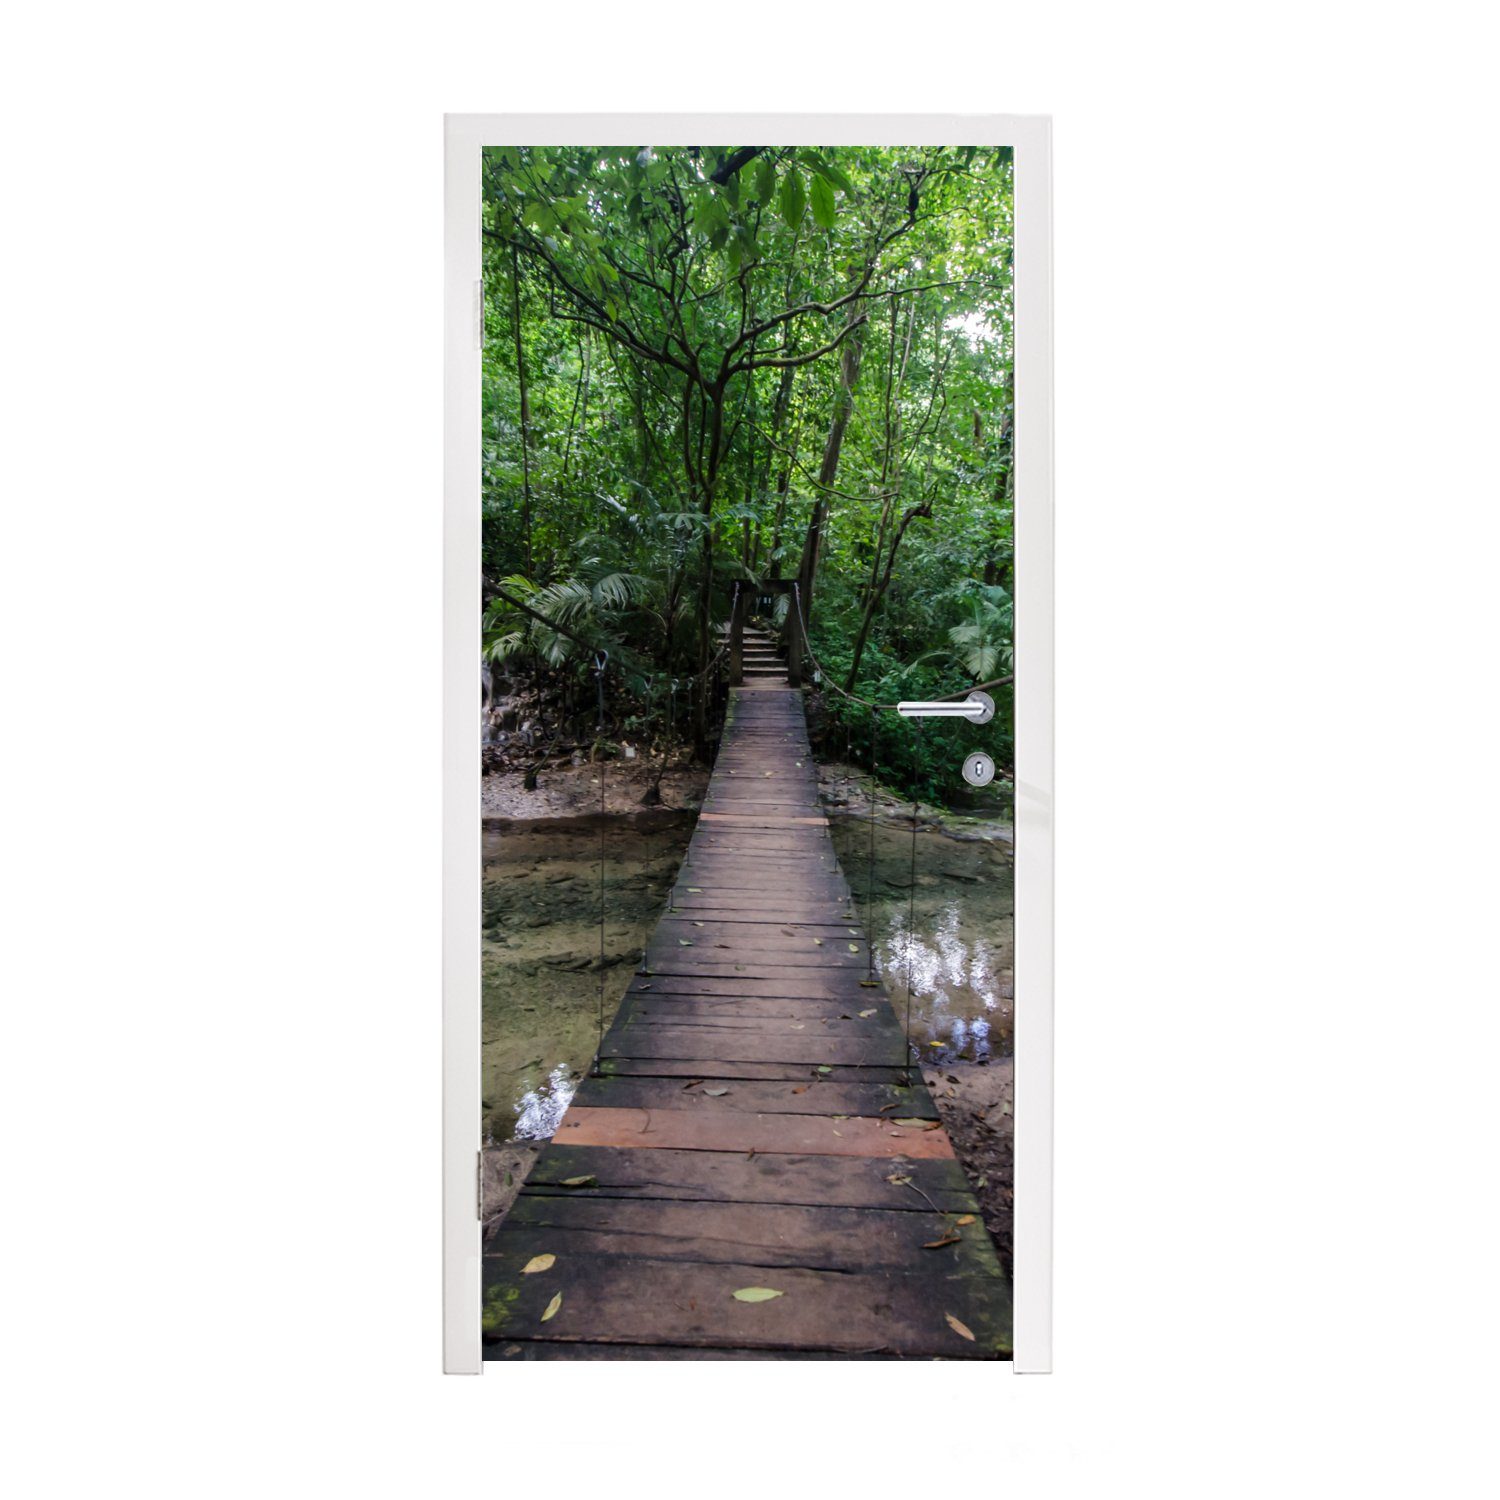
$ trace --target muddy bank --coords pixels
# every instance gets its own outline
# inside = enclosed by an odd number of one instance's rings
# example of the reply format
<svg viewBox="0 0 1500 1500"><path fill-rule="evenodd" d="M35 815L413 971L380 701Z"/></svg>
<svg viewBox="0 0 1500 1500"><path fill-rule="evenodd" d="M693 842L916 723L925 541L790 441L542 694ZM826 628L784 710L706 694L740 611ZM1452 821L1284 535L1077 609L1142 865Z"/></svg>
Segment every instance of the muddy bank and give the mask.
<svg viewBox="0 0 1500 1500"><path fill-rule="evenodd" d="M481 784L481 814L487 819L494 817L537 819L585 815L598 812L602 777L606 813L631 814L655 806L680 811L701 808L710 770L682 753L664 763L621 754L597 764L569 759L547 764L535 773L535 788L526 788L526 771L513 768L484 775ZM661 797L659 803L647 799L653 786Z"/></svg>
<svg viewBox="0 0 1500 1500"><path fill-rule="evenodd" d="M1011 1056L986 1064L960 1063L944 1069L924 1068L924 1078L934 1099L958 1157L980 1201L981 1214L1005 1267L1011 1267L1014 1164L1013 1145L1014 1065Z"/></svg>

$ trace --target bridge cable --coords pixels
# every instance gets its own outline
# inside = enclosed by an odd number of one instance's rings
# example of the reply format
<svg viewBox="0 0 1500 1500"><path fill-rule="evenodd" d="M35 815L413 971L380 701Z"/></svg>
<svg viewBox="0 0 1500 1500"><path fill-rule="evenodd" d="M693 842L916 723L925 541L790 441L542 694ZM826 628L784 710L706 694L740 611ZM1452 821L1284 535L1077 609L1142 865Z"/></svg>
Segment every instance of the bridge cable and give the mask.
<svg viewBox="0 0 1500 1500"><path fill-rule="evenodd" d="M867 975L863 987L874 987L876 983L874 968L873 914L873 896L876 834L875 825L876 813L877 763L876 739L878 722L876 716L872 711L870 729L870 788L869 848L867 862L866 917L867 961Z"/></svg>
<svg viewBox="0 0 1500 1500"><path fill-rule="evenodd" d="M596 651L594 668L597 688L597 728L596 751L599 755L598 763L600 791L598 869L599 977L597 1019L597 1043L592 1072L594 1077L600 1077L604 1034L605 994L605 843L606 809L605 766L603 755L603 744L605 724L605 702L604 679L609 653L601 649Z"/></svg>
<svg viewBox="0 0 1500 1500"><path fill-rule="evenodd" d="M914 791L912 811L909 880L905 1013L907 1087L912 1085L911 1005L912 1001L912 973L915 956L915 936L914 913L916 883L917 825L919 804Z"/></svg>
<svg viewBox="0 0 1500 1500"><path fill-rule="evenodd" d="M831 678L814 653L809 642L807 623L802 611L799 583L793 580L792 591L802 629L802 642L806 654L812 662L818 674L820 684L831 687L843 697L874 710L891 711L897 709L897 704L881 704L848 691ZM1012 675L977 684L936 701L958 701L972 693L1010 684L1015 680Z"/></svg>

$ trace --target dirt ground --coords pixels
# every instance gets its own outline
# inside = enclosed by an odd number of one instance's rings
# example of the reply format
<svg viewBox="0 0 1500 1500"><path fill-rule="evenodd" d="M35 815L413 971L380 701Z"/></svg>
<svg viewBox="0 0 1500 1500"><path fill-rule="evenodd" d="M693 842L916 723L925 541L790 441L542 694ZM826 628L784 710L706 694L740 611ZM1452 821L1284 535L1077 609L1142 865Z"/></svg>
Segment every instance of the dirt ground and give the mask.
<svg viewBox="0 0 1500 1500"><path fill-rule="evenodd" d="M523 770L517 769L492 772L483 777L481 785L481 815L523 819L564 818L597 813L602 773L606 813L632 813L653 805L676 810L696 810L701 806L710 770L681 755L670 760L661 777L659 804L642 801L656 776L656 763L621 756L596 765L566 761L547 765L539 771L535 790L525 790Z"/></svg>
<svg viewBox="0 0 1500 1500"><path fill-rule="evenodd" d="M1004 1265L1011 1265L1014 1165L1013 1148L1014 1058L1005 1057L986 1064L958 1063L939 1069L924 1069L924 1077L961 1162L978 1198L984 1220Z"/></svg>

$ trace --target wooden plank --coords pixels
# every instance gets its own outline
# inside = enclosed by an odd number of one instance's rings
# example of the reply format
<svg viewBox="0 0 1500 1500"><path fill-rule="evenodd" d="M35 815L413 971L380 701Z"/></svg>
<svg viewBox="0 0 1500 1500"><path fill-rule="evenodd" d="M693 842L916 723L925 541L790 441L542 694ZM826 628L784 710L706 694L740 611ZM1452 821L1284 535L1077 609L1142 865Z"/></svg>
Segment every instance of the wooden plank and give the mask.
<svg viewBox="0 0 1500 1500"><path fill-rule="evenodd" d="M558 1194L520 1198L485 1247L485 1254L511 1254L522 1260L550 1253L562 1259L581 1254L640 1256L656 1259L847 1271L888 1270L1003 1276L993 1245L978 1218L961 1225L956 1221L969 1215L944 1215L917 1201L905 1210L569 1197Z"/></svg>
<svg viewBox="0 0 1500 1500"><path fill-rule="evenodd" d="M544 1275L521 1275L522 1258L504 1252L485 1257L485 1333L490 1339L543 1334L558 1342L625 1343L667 1342L687 1345L782 1349L817 1348L856 1353L893 1352L915 1357L998 1358L1010 1351L1010 1301L1005 1282L992 1276L837 1272L791 1268L772 1269L737 1263L703 1264L626 1257L579 1255L561 1259ZM746 1303L733 1297L737 1289L768 1286L782 1294L768 1301ZM559 1295L557 1309L543 1330L542 1314ZM974 1338L964 1338L948 1320L963 1322Z"/></svg>
<svg viewBox="0 0 1500 1500"><path fill-rule="evenodd" d="M737 1015L714 1011L706 1014L678 1005L666 1004L648 1007L630 1006L605 1033L621 1047L623 1055L636 1055L630 1050L635 1040L643 1036L690 1034L702 1049L712 1049L745 1038L780 1038L788 1034L795 1040L810 1037L864 1044L875 1042L898 1048L904 1044L904 1028L889 1007L866 1018L850 1012L793 1022L783 1017L759 1015Z"/></svg>
<svg viewBox="0 0 1500 1500"><path fill-rule="evenodd" d="M740 913L731 917L669 913L663 915L658 924L658 931L700 937L706 941L729 939L755 946L768 943L780 947L807 945L820 938L826 944L863 942L864 930L855 920L811 920L804 918L780 916L761 911Z"/></svg>
<svg viewBox="0 0 1500 1500"><path fill-rule="evenodd" d="M575 1147L554 1142L545 1148L523 1185L522 1195L559 1192L574 1196L603 1196L906 1209L915 1203L958 1214L978 1211L977 1201L955 1158L860 1158L759 1152L754 1158L687 1150ZM569 1179L588 1179L589 1186L564 1188Z"/></svg>
<svg viewBox="0 0 1500 1500"><path fill-rule="evenodd" d="M703 1091L720 1085L706 1081L685 1088L682 1080L588 1077L580 1084L573 1101L574 1106L652 1109L668 1108L731 1112L789 1113L935 1119L939 1116L926 1087L851 1082L767 1080L742 1081L731 1085L726 1093L711 1096Z"/></svg>
<svg viewBox="0 0 1500 1500"><path fill-rule="evenodd" d="M752 813L704 812L699 815L699 822L731 824L751 824L758 828L771 829L799 826L827 827L827 819L821 816L788 816L762 812Z"/></svg>
<svg viewBox="0 0 1500 1500"><path fill-rule="evenodd" d="M600 1060L600 1073L607 1076L700 1078L705 1080L746 1079L805 1081L825 1077L832 1079L895 1083L908 1082L916 1068L890 1064L814 1064L783 1061L726 1061L719 1058L610 1056Z"/></svg>
<svg viewBox="0 0 1500 1500"><path fill-rule="evenodd" d="M750 1008L750 1002L699 1004L696 997L645 997L632 998L620 1011L606 1034L616 1031L623 1040L639 1032L655 1029L675 1030L687 1027L704 1036L730 1031L765 1037L809 1035L840 1039L881 1037L905 1031L895 1011L888 1003L862 1006L859 1011L847 1007L831 1008L797 1018L762 1007Z"/></svg>
<svg viewBox="0 0 1500 1500"><path fill-rule="evenodd" d="M881 1353L851 1353L833 1350L788 1350L677 1346L660 1344L601 1344L578 1341L566 1343L525 1338L513 1338L508 1340L492 1339L483 1344L483 1359L509 1363L563 1361L844 1361L890 1361L899 1359L900 1355Z"/></svg>
<svg viewBox="0 0 1500 1500"><path fill-rule="evenodd" d="M908 1056L903 1034L838 1037L812 1033L749 1032L718 1028L661 1025L624 1027L606 1033L600 1055L602 1060L630 1058L640 1060L715 1058L717 1062L772 1063L810 1067L835 1064L863 1067L904 1067Z"/></svg>
<svg viewBox="0 0 1500 1500"><path fill-rule="evenodd" d="M783 916L788 906L786 900L755 891L725 892L717 889L688 891L685 887L670 896L665 916L714 914L722 920L740 920L754 922L772 922L788 920ZM847 901L823 900L802 900L797 903L796 922L854 925L864 930L863 915Z"/></svg>
<svg viewBox="0 0 1500 1500"><path fill-rule="evenodd" d="M752 973L768 978L779 977L807 987L809 993L818 993L812 988L822 976L842 974L858 977L867 974L867 960L860 954L797 957L794 962L791 955L778 962L756 962L753 952L740 948L684 948L675 940L648 948L644 968L654 974L730 979Z"/></svg>
<svg viewBox="0 0 1500 1500"><path fill-rule="evenodd" d="M774 997L705 996L674 994L630 996L627 1001L633 1015L646 1024L668 1022L679 1018L691 1023L715 1017L780 1019L804 1025L811 1022L898 1024L893 1008L887 1002L855 1001L858 1009L851 1008L851 1002L796 997ZM865 1017L860 1014L865 1010L874 1010L876 1015Z"/></svg>
<svg viewBox="0 0 1500 1500"><path fill-rule="evenodd" d="M790 980L780 974L748 973L744 975L708 975L666 971L636 974L630 981L627 995L696 995L705 997L792 998L856 1004L861 1009L886 998L878 980L869 985L854 971L826 970L798 971Z"/></svg>
<svg viewBox="0 0 1500 1500"><path fill-rule="evenodd" d="M954 1152L946 1132L929 1121L916 1127L878 1118L708 1112L697 1109L589 1108L575 1105L567 1109L555 1139L564 1145L607 1146L620 1149L659 1148L719 1152L901 1157L916 1159L951 1158Z"/></svg>

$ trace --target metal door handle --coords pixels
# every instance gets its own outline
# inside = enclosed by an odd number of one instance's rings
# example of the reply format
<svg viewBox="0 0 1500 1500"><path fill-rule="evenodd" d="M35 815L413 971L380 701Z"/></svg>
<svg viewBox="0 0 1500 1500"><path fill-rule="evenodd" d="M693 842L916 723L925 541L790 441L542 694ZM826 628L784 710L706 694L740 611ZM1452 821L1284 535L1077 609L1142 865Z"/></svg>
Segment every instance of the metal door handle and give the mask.
<svg viewBox="0 0 1500 1500"><path fill-rule="evenodd" d="M976 690L964 701L911 701L899 702L896 706L901 717L962 717L976 723L987 723L994 715L994 703L988 694Z"/></svg>

